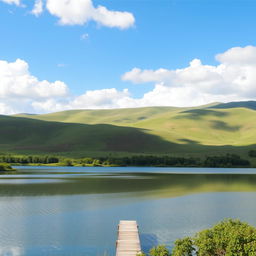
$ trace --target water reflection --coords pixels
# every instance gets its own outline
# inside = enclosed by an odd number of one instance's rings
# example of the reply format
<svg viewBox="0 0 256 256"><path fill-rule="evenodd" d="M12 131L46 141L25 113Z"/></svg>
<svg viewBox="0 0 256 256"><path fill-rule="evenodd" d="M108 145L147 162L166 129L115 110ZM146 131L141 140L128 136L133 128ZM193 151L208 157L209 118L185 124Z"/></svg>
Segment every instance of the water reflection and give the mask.
<svg viewBox="0 0 256 256"><path fill-rule="evenodd" d="M193 174L189 173L175 174L170 173L136 172L125 173L116 171L111 173L107 172L82 173L78 172L74 173L49 173L47 170L45 174L41 168L40 173L28 175L26 171L21 171L17 174L0 176L0 196L14 196L65 195L88 194L109 194L118 193L127 194L121 196L138 197L171 197L194 193L220 191L224 192L233 191L237 192L242 191L256 191L256 175L252 174L228 174L224 173L220 174Z"/></svg>
<svg viewBox="0 0 256 256"><path fill-rule="evenodd" d="M144 172L129 172L115 169L115 172L103 171L85 174L79 170L70 173L57 170L52 174L39 168L40 173L30 170L23 170L14 176L10 175L0 178L0 255L25 255L31 256L54 255L102 255L106 252L110 255L114 255L114 249L117 225L120 219L136 219L140 226L142 246L145 251L158 243L172 244L175 239L193 234L197 231L208 227L226 217L239 218L256 226L256 175L250 174L181 174ZM24 179L23 175L28 175L29 171L32 176L28 179ZM61 176L56 178L56 174Z"/></svg>

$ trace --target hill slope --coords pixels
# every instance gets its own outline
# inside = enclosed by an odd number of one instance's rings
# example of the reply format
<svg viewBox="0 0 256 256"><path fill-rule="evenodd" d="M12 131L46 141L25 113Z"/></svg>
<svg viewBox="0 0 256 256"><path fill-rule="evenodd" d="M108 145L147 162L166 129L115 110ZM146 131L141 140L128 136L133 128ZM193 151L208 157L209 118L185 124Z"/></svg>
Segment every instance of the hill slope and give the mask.
<svg viewBox="0 0 256 256"><path fill-rule="evenodd" d="M171 143L162 140L156 136L145 133L142 129L127 127L122 127L111 125L101 124L95 125L75 124L43 121L17 117L0 116L0 145L1 151L29 153L38 153L42 152L49 153L63 153L67 152L73 155L80 152L96 152L113 152L117 151L124 152L152 152L156 149L162 152L170 147Z"/></svg>
<svg viewBox="0 0 256 256"><path fill-rule="evenodd" d="M43 115L21 115L13 117L1 116L0 121L0 145L3 150L19 152L26 152L33 151L62 153L69 152L74 155L81 154L105 154L109 152L132 153L154 153L161 154L165 153L180 154L211 154L221 152L236 152L244 154L256 144L256 113L253 109L239 106L249 106L245 103L229 103L225 109L225 104L216 104L194 108L151 107L147 108L103 110L75 110Z"/></svg>

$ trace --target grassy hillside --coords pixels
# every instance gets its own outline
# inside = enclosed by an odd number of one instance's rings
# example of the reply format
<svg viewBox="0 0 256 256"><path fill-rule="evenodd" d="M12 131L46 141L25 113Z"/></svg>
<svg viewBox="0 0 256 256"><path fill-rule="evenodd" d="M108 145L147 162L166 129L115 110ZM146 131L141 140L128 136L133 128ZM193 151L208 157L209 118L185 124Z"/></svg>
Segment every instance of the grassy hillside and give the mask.
<svg viewBox="0 0 256 256"><path fill-rule="evenodd" d="M21 115L9 117L0 116L0 144L2 151L8 150L14 152L53 152L64 154L69 152L73 155L99 155L111 152L118 152L122 154L132 153L181 154L201 155L234 152L245 156L248 150L255 147L256 141L256 113L252 106L256 105L252 102L244 103L229 103L225 109L225 104L215 104L194 108L151 107L147 108L104 110L76 110L40 115Z"/></svg>
<svg viewBox="0 0 256 256"><path fill-rule="evenodd" d="M68 152L72 157L80 152L86 152L92 154L99 152L113 152L117 151L122 152L154 152L159 150L160 153L170 148L171 143L161 140L159 137L145 133L142 129L127 127L122 127L111 125L101 124L93 125L52 122L16 117L0 116L0 147L2 152L31 153L55 153L55 154Z"/></svg>

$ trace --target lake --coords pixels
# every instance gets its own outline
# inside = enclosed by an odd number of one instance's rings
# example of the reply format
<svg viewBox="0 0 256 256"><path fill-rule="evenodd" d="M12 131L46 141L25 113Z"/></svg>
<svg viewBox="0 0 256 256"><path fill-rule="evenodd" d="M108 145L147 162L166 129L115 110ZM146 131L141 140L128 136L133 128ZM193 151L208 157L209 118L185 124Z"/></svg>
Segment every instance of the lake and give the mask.
<svg viewBox="0 0 256 256"><path fill-rule="evenodd" d="M88 255L114 255L118 221L122 219L137 220L139 227L142 246L145 251L157 244L165 244L171 247L176 239L195 234L199 230L207 228L225 218L237 218L256 226L256 169L194 168L156 168L118 167L114 168L82 167L17 167L19 171L12 174L0 174L0 255L16 256L20 255L33 256L49 255L53 256Z"/></svg>

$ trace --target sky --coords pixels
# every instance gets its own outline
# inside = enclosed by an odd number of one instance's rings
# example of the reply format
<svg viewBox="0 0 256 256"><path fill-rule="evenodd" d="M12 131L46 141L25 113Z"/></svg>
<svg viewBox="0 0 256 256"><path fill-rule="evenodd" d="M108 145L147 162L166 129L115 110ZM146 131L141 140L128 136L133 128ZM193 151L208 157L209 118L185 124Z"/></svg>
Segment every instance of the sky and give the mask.
<svg viewBox="0 0 256 256"><path fill-rule="evenodd" d="M194 106L216 102L224 102L246 100L256 100L256 17L256 1L252 0L0 0L0 114L31 113L46 113L74 109L98 109L158 106Z"/></svg>

